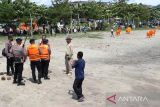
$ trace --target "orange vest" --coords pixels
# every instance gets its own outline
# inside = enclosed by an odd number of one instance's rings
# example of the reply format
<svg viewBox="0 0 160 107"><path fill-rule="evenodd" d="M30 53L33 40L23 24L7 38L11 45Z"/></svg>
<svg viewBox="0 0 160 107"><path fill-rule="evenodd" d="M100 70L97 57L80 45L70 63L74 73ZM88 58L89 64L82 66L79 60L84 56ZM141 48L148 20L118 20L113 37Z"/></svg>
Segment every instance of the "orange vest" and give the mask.
<svg viewBox="0 0 160 107"><path fill-rule="evenodd" d="M38 46L34 44L31 45L27 47L29 48L27 48L28 54L30 61L35 61L40 60L40 54Z"/></svg>
<svg viewBox="0 0 160 107"><path fill-rule="evenodd" d="M40 46L41 53L40 58L42 59L49 60L50 59L49 50L48 52L49 46L48 45L42 44Z"/></svg>

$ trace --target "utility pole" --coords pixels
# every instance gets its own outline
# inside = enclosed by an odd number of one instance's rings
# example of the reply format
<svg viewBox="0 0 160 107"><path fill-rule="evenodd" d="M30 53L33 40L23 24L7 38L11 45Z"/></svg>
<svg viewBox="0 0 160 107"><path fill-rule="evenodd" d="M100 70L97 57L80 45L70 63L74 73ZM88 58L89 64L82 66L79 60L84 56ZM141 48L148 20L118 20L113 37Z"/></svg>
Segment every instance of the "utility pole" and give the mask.
<svg viewBox="0 0 160 107"><path fill-rule="evenodd" d="M73 27L72 22L72 9L71 12L71 17L70 22L71 20L70 26L71 32L72 34L72 25Z"/></svg>
<svg viewBox="0 0 160 107"><path fill-rule="evenodd" d="M78 12L78 25L81 32L80 20L80 17Z"/></svg>
<svg viewBox="0 0 160 107"><path fill-rule="evenodd" d="M77 14L78 16L78 24L80 24L80 22L79 13Z"/></svg>
<svg viewBox="0 0 160 107"><path fill-rule="evenodd" d="M33 33L32 22L33 22L32 17L30 12L30 27L31 29L30 30L31 38L33 38Z"/></svg>

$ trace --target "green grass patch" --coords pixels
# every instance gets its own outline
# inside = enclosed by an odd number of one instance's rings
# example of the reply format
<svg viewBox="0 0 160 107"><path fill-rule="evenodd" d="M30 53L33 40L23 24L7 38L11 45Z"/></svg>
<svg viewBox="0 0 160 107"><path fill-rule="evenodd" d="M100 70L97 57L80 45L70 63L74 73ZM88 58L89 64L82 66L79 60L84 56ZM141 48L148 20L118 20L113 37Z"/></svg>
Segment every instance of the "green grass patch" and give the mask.
<svg viewBox="0 0 160 107"><path fill-rule="evenodd" d="M7 36L4 36L0 35L0 42L6 41L7 40Z"/></svg>

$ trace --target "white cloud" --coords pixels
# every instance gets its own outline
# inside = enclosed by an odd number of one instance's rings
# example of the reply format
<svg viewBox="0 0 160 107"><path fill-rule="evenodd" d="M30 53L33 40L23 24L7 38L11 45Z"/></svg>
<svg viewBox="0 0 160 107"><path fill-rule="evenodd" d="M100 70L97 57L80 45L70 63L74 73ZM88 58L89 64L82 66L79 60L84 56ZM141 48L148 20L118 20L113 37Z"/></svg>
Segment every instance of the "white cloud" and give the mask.
<svg viewBox="0 0 160 107"><path fill-rule="evenodd" d="M51 5L51 0L32 0L30 1L34 2L39 5L43 4L46 5Z"/></svg>
<svg viewBox="0 0 160 107"><path fill-rule="evenodd" d="M130 0L130 3L140 3L150 5L155 5L153 6L160 4L160 0Z"/></svg>

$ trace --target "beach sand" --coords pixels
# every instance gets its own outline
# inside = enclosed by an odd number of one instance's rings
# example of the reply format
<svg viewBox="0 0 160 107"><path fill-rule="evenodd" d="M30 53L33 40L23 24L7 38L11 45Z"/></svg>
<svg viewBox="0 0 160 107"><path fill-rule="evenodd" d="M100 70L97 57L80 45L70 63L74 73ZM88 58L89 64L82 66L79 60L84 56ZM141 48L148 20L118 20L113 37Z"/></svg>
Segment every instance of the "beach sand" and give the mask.
<svg viewBox="0 0 160 107"><path fill-rule="evenodd" d="M49 39L53 52L49 70L50 70L50 75L51 80L42 80L42 85L35 84L31 82L31 73L29 61L24 64L24 68L23 75L26 85L18 87L17 85L12 84L13 79L9 81L8 80L4 81L0 80L0 107L160 107L160 42L160 31L157 31L156 37L150 38L146 38L146 32L148 32L144 30L142 31L133 31L129 35L122 32L121 36L119 37L112 38L108 32L93 32L89 34L101 35L101 38L90 38L86 37L80 38L73 38L74 50L74 59L76 59L76 54L79 50L84 52L84 59L86 60L85 79L83 85L83 93L85 97L85 101L80 103L72 97L76 95L74 95L72 86L74 79L74 69L72 75L73 76L68 76L62 72L65 68L64 62L65 46L66 46L65 37L53 37ZM108 96L115 95L118 96L141 96L147 98L147 101L130 101L126 102L118 101L118 98L116 98L116 105L106 100ZM0 58L0 72L6 72L6 62L5 58ZM0 45L0 51L3 47L3 43L1 40Z"/></svg>

